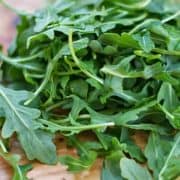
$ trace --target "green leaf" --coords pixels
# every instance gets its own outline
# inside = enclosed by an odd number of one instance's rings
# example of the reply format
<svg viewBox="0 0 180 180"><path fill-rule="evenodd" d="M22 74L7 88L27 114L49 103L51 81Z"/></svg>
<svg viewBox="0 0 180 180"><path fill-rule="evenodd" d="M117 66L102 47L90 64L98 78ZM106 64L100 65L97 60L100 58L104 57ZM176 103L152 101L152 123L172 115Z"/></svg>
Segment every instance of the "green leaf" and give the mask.
<svg viewBox="0 0 180 180"><path fill-rule="evenodd" d="M144 33L143 35L139 34L134 35L134 37L139 43L141 47L144 51L148 53L149 51L150 53L152 49L155 48L155 45L151 38L150 33L148 32Z"/></svg>
<svg viewBox="0 0 180 180"><path fill-rule="evenodd" d="M79 79L72 81L71 81L69 85L70 87L70 89L72 93L73 94L77 95L83 98L87 98L88 90L88 84L84 81L80 79L78 80ZM82 89L80 92L79 89L79 85Z"/></svg>
<svg viewBox="0 0 180 180"><path fill-rule="evenodd" d="M22 101L26 100L29 96L29 92L25 91L17 91L6 88L0 86L0 109L2 109L4 113L0 115L5 117L5 122L2 129L2 136L5 138L9 138L15 131L18 135L18 137L23 148L24 149L27 156L29 160L37 159L43 162L50 164L54 164L56 161L56 156L55 147L51 140L52 137L49 133L42 130L38 129L41 125L35 121L40 115L40 111L36 109L31 108L21 105Z"/></svg>
<svg viewBox="0 0 180 180"><path fill-rule="evenodd" d="M75 50L76 51L86 48L88 46L89 40L88 38L83 38L81 39L73 42L74 51ZM69 47L69 45L64 45L60 52L60 54L65 55L70 55L71 53Z"/></svg>
<svg viewBox="0 0 180 180"><path fill-rule="evenodd" d="M163 107L167 109L167 110L171 112L173 110L176 108L177 108L178 105L180 105L179 102L178 97L177 99L176 93L171 84L169 83L163 83L161 86L161 87L158 93L158 97L157 98L158 102L162 103Z"/></svg>
<svg viewBox="0 0 180 180"><path fill-rule="evenodd" d="M175 137L173 141L172 138L164 137L159 136L158 134L152 133L149 138L148 143L145 149L145 156L147 157L148 161L148 165L153 171L153 172L155 179L168 179L166 180L174 179L180 175L179 170L180 166L179 162L180 154L179 148L180 144L180 136L179 132Z"/></svg>
<svg viewBox="0 0 180 180"><path fill-rule="evenodd" d="M36 14L36 24L34 28L35 33L36 32L39 32L43 30L46 26L53 22L56 22L58 19L58 17L56 13L54 8L50 7L46 8L45 9L40 11L37 13Z"/></svg>
<svg viewBox="0 0 180 180"><path fill-rule="evenodd" d="M79 158L74 158L71 156L66 155L64 156L60 156L59 159L60 163L61 163L68 166L68 170L74 172L79 172L83 170L89 169L95 161L96 159L96 153L91 151L89 151L89 156L82 156L78 159Z"/></svg>
<svg viewBox="0 0 180 180"><path fill-rule="evenodd" d="M106 158L103 163L103 166L101 174L101 180L119 180L123 179L121 175L121 171L119 165L120 160L123 156L122 152L121 151L117 151L115 152L114 152L108 156Z"/></svg>
<svg viewBox="0 0 180 180"><path fill-rule="evenodd" d="M118 45L120 47L126 48L130 48L139 49L140 47L139 43L130 35L127 33L123 33L120 35L119 35L115 33L106 33L100 36L100 41L105 44L108 45Z"/></svg>
<svg viewBox="0 0 180 180"><path fill-rule="evenodd" d="M160 14L164 14L170 12L174 13L175 12L178 10L179 10L180 6L180 4L177 0L177 2L172 0L167 1L161 0L154 0L152 1L151 1L147 7L147 11L148 10L151 12L159 13Z"/></svg>
<svg viewBox="0 0 180 180"><path fill-rule="evenodd" d="M174 123L175 127L180 128L180 106L177 107L179 108L176 108L172 113L173 118L174 117L172 120L173 120L173 125Z"/></svg>
<svg viewBox="0 0 180 180"><path fill-rule="evenodd" d="M121 159L120 164L121 171L122 173L122 177L123 177L129 180L139 180L143 179L152 180L152 178L150 174L146 168L144 168L133 160L131 159L125 158L125 157Z"/></svg>
<svg viewBox="0 0 180 180"><path fill-rule="evenodd" d="M141 78L148 79L154 77L159 74L163 71L163 68L160 63L156 63L152 65L147 65L143 68L145 69L141 71L133 70L129 70L131 69L127 67L123 67L125 66L121 64L123 63L120 63L116 65L106 65L100 70L103 72L107 74L109 74L117 77L124 78ZM124 59L123 58L122 62L129 59L129 57L128 57ZM130 62L129 63L133 60L132 59L128 61Z"/></svg>
<svg viewBox="0 0 180 180"><path fill-rule="evenodd" d="M139 116L139 114L146 111L150 108L154 106L156 103L157 102L153 101L148 103L145 105L140 106L142 107L135 108L126 112L123 113L119 116L118 117L116 121L117 126L118 125L122 125L125 124L129 122L138 120Z"/></svg>
<svg viewBox="0 0 180 180"><path fill-rule="evenodd" d="M158 93L158 98L157 96L158 102L162 104L162 107L160 104L160 107L165 114L171 125L175 128L180 128L180 121L178 113L178 109L180 105L180 101L179 101L175 91L170 83L163 83Z"/></svg>
<svg viewBox="0 0 180 180"><path fill-rule="evenodd" d="M75 146L77 148L78 152L79 158L77 158L67 155L59 157L60 164L61 163L68 166L68 170L72 171L73 172L77 172L88 169L92 166L95 161L97 156L96 152L92 151L91 149L87 149L87 145L84 144L76 138L74 137L70 137L69 139L71 146Z"/></svg>
<svg viewBox="0 0 180 180"><path fill-rule="evenodd" d="M162 178L171 179L178 177L180 174L179 170L180 166L179 160L180 158L180 134L178 133L175 137L172 148L171 149L168 154L168 156L166 156L166 159L163 165L159 174L159 179L164 179Z"/></svg>
<svg viewBox="0 0 180 180"><path fill-rule="evenodd" d="M148 165L151 170L153 170L154 177L157 179L158 179L158 175L160 171L162 166L163 166L165 159L166 155L167 157L167 152L170 150L171 146L170 141L160 138L160 136L159 135L155 133L151 133L150 137L149 135L148 143L145 149L145 155L148 161ZM163 147L166 146L166 148Z"/></svg>
<svg viewBox="0 0 180 180"><path fill-rule="evenodd" d="M135 159L139 161L140 162L145 162L145 157L141 149L139 149L141 148L137 146L130 136L130 134L127 128L122 128L121 130L121 134L120 141L121 143L125 143L126 145L126 147L124 151L130 155L130 157Z"/></svg>

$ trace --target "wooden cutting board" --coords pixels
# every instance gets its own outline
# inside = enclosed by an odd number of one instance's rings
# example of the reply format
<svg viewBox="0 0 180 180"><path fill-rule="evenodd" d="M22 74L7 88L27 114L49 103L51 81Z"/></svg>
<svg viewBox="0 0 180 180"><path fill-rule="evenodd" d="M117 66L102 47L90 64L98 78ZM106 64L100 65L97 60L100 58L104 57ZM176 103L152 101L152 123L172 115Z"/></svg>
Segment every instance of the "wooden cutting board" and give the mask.
<svg viewBox="0 0 180 180"><path fill-rule="evenodd" d="M100 178L100 172L102 165L102 160L98 159L95 164L90 170L81 172L82 173L77 174L73 174L69 172L68 172L66 167L60 164L58 164L55 166L50 166L41 164L35 161L33 163L33 168L28 174L28 178L32 180L85 180L83 179L90 180L99 180ZM5 53L7 49L9 45L9 44L15 35L16 34L15 30L15 26L17 22L18 19L16 15L12 12L5 8L1 6L0 7L0 15L1 19L0 28L0 44L3 44L4 50ZM44 0L8 0L6 1L18 9L29 10L31 11L42 6L45 2ZM12 171L10 166L1 158L0 159L0 180L10 180L12 176ZM58 154L75 154L75 150L71 149L71 150L67 149L66 144L63 138L61 137L57 137L56 139L57 151ZM20 154L22 158L21 163L23 164L27 162L27 160L19 144L15 138L14 137L11 141L11 152L18 154ZM140 147L144 148L144 145L147 137L140 133L135 136L135 139L137 143Z"/></svg>

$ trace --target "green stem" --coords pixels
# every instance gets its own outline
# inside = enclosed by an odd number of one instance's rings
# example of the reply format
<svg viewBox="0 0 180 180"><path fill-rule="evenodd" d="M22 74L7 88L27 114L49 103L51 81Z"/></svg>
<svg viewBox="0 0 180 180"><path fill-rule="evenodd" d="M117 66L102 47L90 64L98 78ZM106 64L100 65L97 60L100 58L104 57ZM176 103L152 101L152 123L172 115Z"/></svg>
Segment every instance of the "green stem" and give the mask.
<svg viewBox="0 0 180 180"><path fill-rule="evenodd" d="M68 117L67 119L66 116L62 116L61 119L54 120L50 120L53 122L57 124L59 124L66 123L70 121ZM90 119L91 118L89 114L81 114L83 115L79 115L78 118L79 119Z"/></svg>
<svg viewBox="0 0 180 180"><path fill-rule="evenodd" d="M54 57L52 61L50 61L47 67L45 77L38 89L34 92L33 96L24 103L26 105L30 104L42 91L46 86L50 79L55 66L56 66L57 63L60 57L62 56L61 51L58 51L58 52L55 57Z"/></svg>
<svg viewBox="0 0 180 180"><path fill-rule="evenodd" d="M141 29L146 27L153 22L156 22L158 20L156 19L148 19L144 21L133 28L129 33L130 34L131 34L135 33Z"/></svg>
<svg viewBox="0 0 180 180"><path fill-rule="evenodd" d="M101 24L97 26L100 27L104 25L117 24L122 24L120 23L124 20L131 20L133 22L137 22L143 20L145 17L146 19L147 13L144 13L140 15L140 16L132 18L124 18L114 21L116 20L113 21L101 23Z"/></svg>
<svg viewBox="0 0 180 180"><path fill-rule="evenodd" d="M28 57L24 57L14 58L15 59L12 58L13 61L18 63L19 61L19 63L26 62L33 60L41 56L42 54L42 52L40 52L34 55L32 55Z"/></svg>
<svg viewBox="0 0 180 180"><path fill-rule="evenodd" d="M47 67L45 77L38 89L35 91L32 97L32 98L29 99L23 104L27 105L31 103L41 92L45 87L49 81L53 70L55 65L55 63L53 63L53 61L49 63Z"/></svg>
<svg viewBox="0 0 180 180"><path fill-rule="evenodd" d="M170 21L174 19L179 16L180 16L180 10L178 11L172 15L166 18L161 21L163 24L168 22L169 21Z"/></svg>
<svg viewBox="0 0 180 180"><path fill-rule="evenodd" d="M44 77L44 74L31 74L27 72L25 73L32 78L41 79Z"/></svg>
<svg viewBox="0 0 180 180"><path fill-rule="evenodd" d="M174 120L174 116L169 112L166 110L167 109L162 106L163 105L158 104L159 108L164 112L166 116L173 120Z"/></svg>
<svg viewBox="0 0 180 180"><path fill-rule="evenodd" d="M70 31L69 36L69 48L71 52L72 57L76 64L84 74L85 74L89 77L95 80L101 84L104 84L103 80L99 78L92 74L88 71L83 68L82 68L80 60L78 58L75 53L73 45L72 34L73 34L72 31Z"/></svg>
<svg viewBox="0 0 180 180"><path fill-rule="evenodd" d="M83 72L80 70L73 70L75 71L63 72L56 72L57 75L62 76L70 75L77 74Z"/></svg>
<svg viewBox="0 0 180 180"><path fill-rule="evenodd" d="M65 103L66 101L67 103L67 100L63 100L50 106L45 110L48 112L54 109L59 107Z"/></svg>
<svg viewBox="0 0 180 180"><path fill-rule="evenodd" d="M0 138L0 146L2 150L4 153L8 153L6 148L2 140Z"/></svg>
<svg viewBox="0 0 180 180"><path fill-rule="evenodd" d="M130 5L124 3L118 2L117 4L122 7L128 9L141 9L147 6L151 1L152 0L145 0L143 1L142 1L130 4Z"/></svg>
<svg viewBox="0 0 180 180"><path fill-rule="evenodd" d="M19 69L25 69L33 71L42 72L43 70L42 69L37 67L38 66L33 66L29 64L22 64L17 61L14 61L14 59L6 56L1 53L0 54L0 61L2 61L15 67Z"/></svg>
<svg viewBox="0 0 180 180"><path fill-rule="evenodd" d="M62 126L49 121L43 119L39 119L39 120L41 123L46 125L50 127L49 128L55 129L57 131L64 131L62 132L69 131L67 132L72 131L81 131L90 130L106 127L113 126L115 125L114 122L110 122L98 124L83 125L73 126Z"/></svg>
<svg viewBox="0 0 180 180"><path fill-rule="evenodd" d="M168 55L180 56L180 51L170 51L158 48L155 48L151 51L158 53Z"/></svg>

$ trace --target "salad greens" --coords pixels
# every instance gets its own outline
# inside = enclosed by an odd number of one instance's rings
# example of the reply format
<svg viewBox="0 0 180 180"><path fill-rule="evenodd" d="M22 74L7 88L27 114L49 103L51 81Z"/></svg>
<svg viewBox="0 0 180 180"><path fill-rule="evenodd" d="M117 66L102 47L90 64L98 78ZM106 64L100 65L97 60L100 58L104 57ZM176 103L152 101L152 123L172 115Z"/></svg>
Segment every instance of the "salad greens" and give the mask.
<svg viewBox="0 0 180 180"><path fill-rule="evenodd" d="M32 14L16 11L19 15L20 21L17 27L17 34L10 47L6 56L0 51L1 71L2 75L0 89L0 114L2 142L10 138L15 133L28 159L32 160L36 159L43 163L52 164L59 162L68 166L69 171L77 172L90 168L98 157L104 158L101 176L101 180L117 180L121 179L136 180L146 179L173 180L180 176L180 136L179 132L180 126L180 3L170 0L127 0L115 1L105 0L59 0ZM67 139L67 145L77 149L77 157L57 155L53 138L60 133ZM23 180L26 172L18 164L18 159L2 150L0 155L12 165L15 172L14 179ZM143 150L133 141L132 135L140 131L148 136L148 141ZM79 137L89 132L94 139L84 141Z"/></svg>

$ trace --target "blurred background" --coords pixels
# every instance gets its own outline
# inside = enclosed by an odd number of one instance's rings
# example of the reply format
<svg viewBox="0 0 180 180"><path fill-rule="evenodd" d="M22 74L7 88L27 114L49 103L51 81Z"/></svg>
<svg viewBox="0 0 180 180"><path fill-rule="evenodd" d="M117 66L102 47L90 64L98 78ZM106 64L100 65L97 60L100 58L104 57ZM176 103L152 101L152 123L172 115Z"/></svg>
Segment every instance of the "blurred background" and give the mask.
<svg viewBox="0 0 180 180"><path fill-rule="evenodd" d="M1 17L0 24L0 44L4 45L3 46L4 51L6 51L9 45L9 44L15 35L16 34L15 29L15 27L18 22L18 18L15 13L12 12L12 11L5 7L0 3L0 19ZM46 5L47 1L48 0L5 0L5 2L12 6L14 8L15 8L19 10L24 10L30 12L32 12Z"/></svg>

